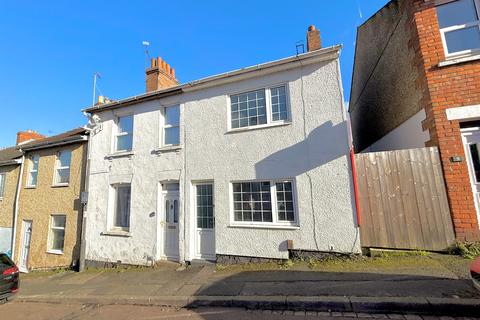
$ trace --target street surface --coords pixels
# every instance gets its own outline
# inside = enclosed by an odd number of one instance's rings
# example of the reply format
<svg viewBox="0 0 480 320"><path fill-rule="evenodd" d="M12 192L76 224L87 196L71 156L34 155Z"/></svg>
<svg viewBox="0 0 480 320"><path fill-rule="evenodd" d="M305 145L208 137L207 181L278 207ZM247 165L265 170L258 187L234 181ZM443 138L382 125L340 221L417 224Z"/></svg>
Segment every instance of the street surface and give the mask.
<svg viewBox="0 0 480 320"><path fill-rule="evenodd" d="M111 319L120 320L146 320L169 319L184 319L195 320L199 319L212 320L230 320L243 319L274 320L322 319L326 320L381 319L404 320L467 320L476 318L460 318L407 315L364 314L348 313L309 312L295 311L250 310L230 308L216 308L178 309L149 306L115 305L93 305L71 304L41 303L26 303L13 301L0 306L0 319L17 320L103 320Z"/></svg>

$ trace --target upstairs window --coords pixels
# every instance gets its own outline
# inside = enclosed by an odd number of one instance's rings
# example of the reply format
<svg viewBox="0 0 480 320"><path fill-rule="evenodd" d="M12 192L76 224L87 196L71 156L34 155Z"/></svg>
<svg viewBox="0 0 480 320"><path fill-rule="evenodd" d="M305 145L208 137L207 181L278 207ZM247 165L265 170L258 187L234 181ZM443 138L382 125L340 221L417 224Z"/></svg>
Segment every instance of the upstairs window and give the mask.
<svg viewBox="0 0 480 320"><path fill-rule="evenodd" d="M437 13L440 30L445 51L447 57L470 54L480 51L480 0L457 0L443 5L437 6Z"/></svg>
<svg viewBox="0 0 480 320"><path fill-rule="evenodd" d="M180 121L180 109L179 104L175 106L165 107L164 112L163 145L166 146L172 146L180 144L180 127L179 129Z"/></svg>
<svg viewBox="0 0 480 320"><path fill-rule="evenodd" d="M4 196L6 180L6 174L4 173L0 173L0 198L3 198Z"/></svg>
<svg viewBox="0 0 480 320"><path fill-rule="evenodd" d="M122 116L117 118L117 129L115 145L115 151L120 152L124 151L124 152L132 150L133 130L133 115L126 116Z"/></svg>
<svg viewBox="0 0 480 320"><path fill-rule="evenodd" d="M38 171L39 161L39 155L33 155L30 160L30 165L28 175L27 187L35 187L37 184Z"/></svg>
<svg viewBox="0 0 480 320"><path fill-rule="evenodd" d="M240 94L230 96L230 109L231 121L230 125L231 129L235 129L252 127L288 121L289 118L288 113L286 86L280 86L266 89L261 89Z"/></svg>
<svg viewBox="0 0 480 320"><path fill-rule="evenodd" d="M64 150L60 152L59 152L57 156L55 170L54 181L54 185L68 185L70 176L71 151L69 150Z"/></svg>

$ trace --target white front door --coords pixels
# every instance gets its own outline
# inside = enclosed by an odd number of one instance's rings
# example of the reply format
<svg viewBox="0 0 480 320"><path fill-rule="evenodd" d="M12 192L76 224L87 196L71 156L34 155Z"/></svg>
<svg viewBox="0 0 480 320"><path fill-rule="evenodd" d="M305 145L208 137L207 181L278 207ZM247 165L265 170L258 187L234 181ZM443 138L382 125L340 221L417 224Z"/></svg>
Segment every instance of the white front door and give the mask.
<svg viewBox="0 0 480 320"><path fill-rule="evenodd" d="M164 254L168 259L177 260L179 259L179 228L178 224L179 214L179 197L178 193L165 193L164 198Z"/></svg>
<svg viewBox="0 0 480 320"><path fill-rule="evenodd" d="M476 130L472 131L466 131L462 133L464 147L468 165L471 184L472 186L473 195L477 212L477 220L480 221L480 130Z"/></svg>
<svg viewBox="0 0 480 320"><path fill-rule="evenodd" d="M22 233L21 252L19 268L21 272L28 272L28 262L30 245L31 241L32 227L32 221L28 220L23 220L22 227Z"/></svg>
<svg viewBox="0 0 480 320"><path fill-rule="evenodd" d="M195 213L196 218L195 222L196 226L195 231L195 254L196 258L210 260L215 260L216 257L215 252L215 226L214 203L213 184L211 183L195 184Z"/></svg>

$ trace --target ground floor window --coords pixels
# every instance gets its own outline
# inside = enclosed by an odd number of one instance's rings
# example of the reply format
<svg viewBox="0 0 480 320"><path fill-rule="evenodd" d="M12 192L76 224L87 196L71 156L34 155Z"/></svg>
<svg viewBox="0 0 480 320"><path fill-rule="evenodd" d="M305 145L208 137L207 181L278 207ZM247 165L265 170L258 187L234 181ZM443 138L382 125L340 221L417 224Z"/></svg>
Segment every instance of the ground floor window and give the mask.
<svg viewBox="0 0 480 320"><path fill-rule="evenodd" d="M49 240L48 251L56 253L63 253L64 247L65 230L66 222L66 215L51 215L50 229Z"/></svg>
<svg viewBox="0 0 480 320"><path fill-rule="evenodd" d="M114 191L113 224L113 228L128 231L130 226L130 214L131 192L131 184L120 184L113 186Z"/></svg>
<svg viewBox="0 0 480 320"><path fill-rule="evenodd" d="M297 220L296 218L293 182L289 180L285 181L260 181L238 182L232 183L233 199L233 218L234 222L247 223L265 223L294 224Z"/></svg>

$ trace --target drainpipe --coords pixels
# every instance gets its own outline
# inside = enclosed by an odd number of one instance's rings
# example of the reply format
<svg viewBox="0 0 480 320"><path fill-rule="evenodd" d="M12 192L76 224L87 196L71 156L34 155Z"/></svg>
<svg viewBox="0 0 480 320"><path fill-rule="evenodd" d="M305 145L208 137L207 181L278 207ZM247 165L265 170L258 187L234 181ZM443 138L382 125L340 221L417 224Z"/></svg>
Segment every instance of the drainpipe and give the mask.
<svg viewBox="0 0 480 320"><path fill-rule="evenodd" d="M352 168L353 184L354 190L355 204L357 221L357 225L359 228L361 224L360 219L360 211L359 194L358 189L357 172L355 164L355 155L353 147L351 147L350 151L350 155Z"/></svg>
<svg viewBox="0 0 480 320"><path fill-rule="evenodd" d="M22 157L21 162L20 171L18 179L17 188L15 197L14 210L14 215L12 232L11 249L11 259L14 260L15 254L15 253L16 231L19 207L19 199L23 178L23 174L25 159L25 155L22 150L20 150L22 153Z"/></svg>
<svg viewBox="0 0 480 320"><path fill-rule="evenodd" d="M90 162L90 155L89 155L91 144L91 138L93 129L89 128L86 126L83 128L89 132L86 150L84 152L84 160L86 161L85 166L85 173L84 171L85 178L84 182L83 191L87 193L87 204L81 204L81 211L82 216L81 231L80 247L79 268L79 272L84 271L85 267L86 240L86 231L87 217L86 213L89 211L84 209L88 204L88 188L89 184Z"/></svg>

